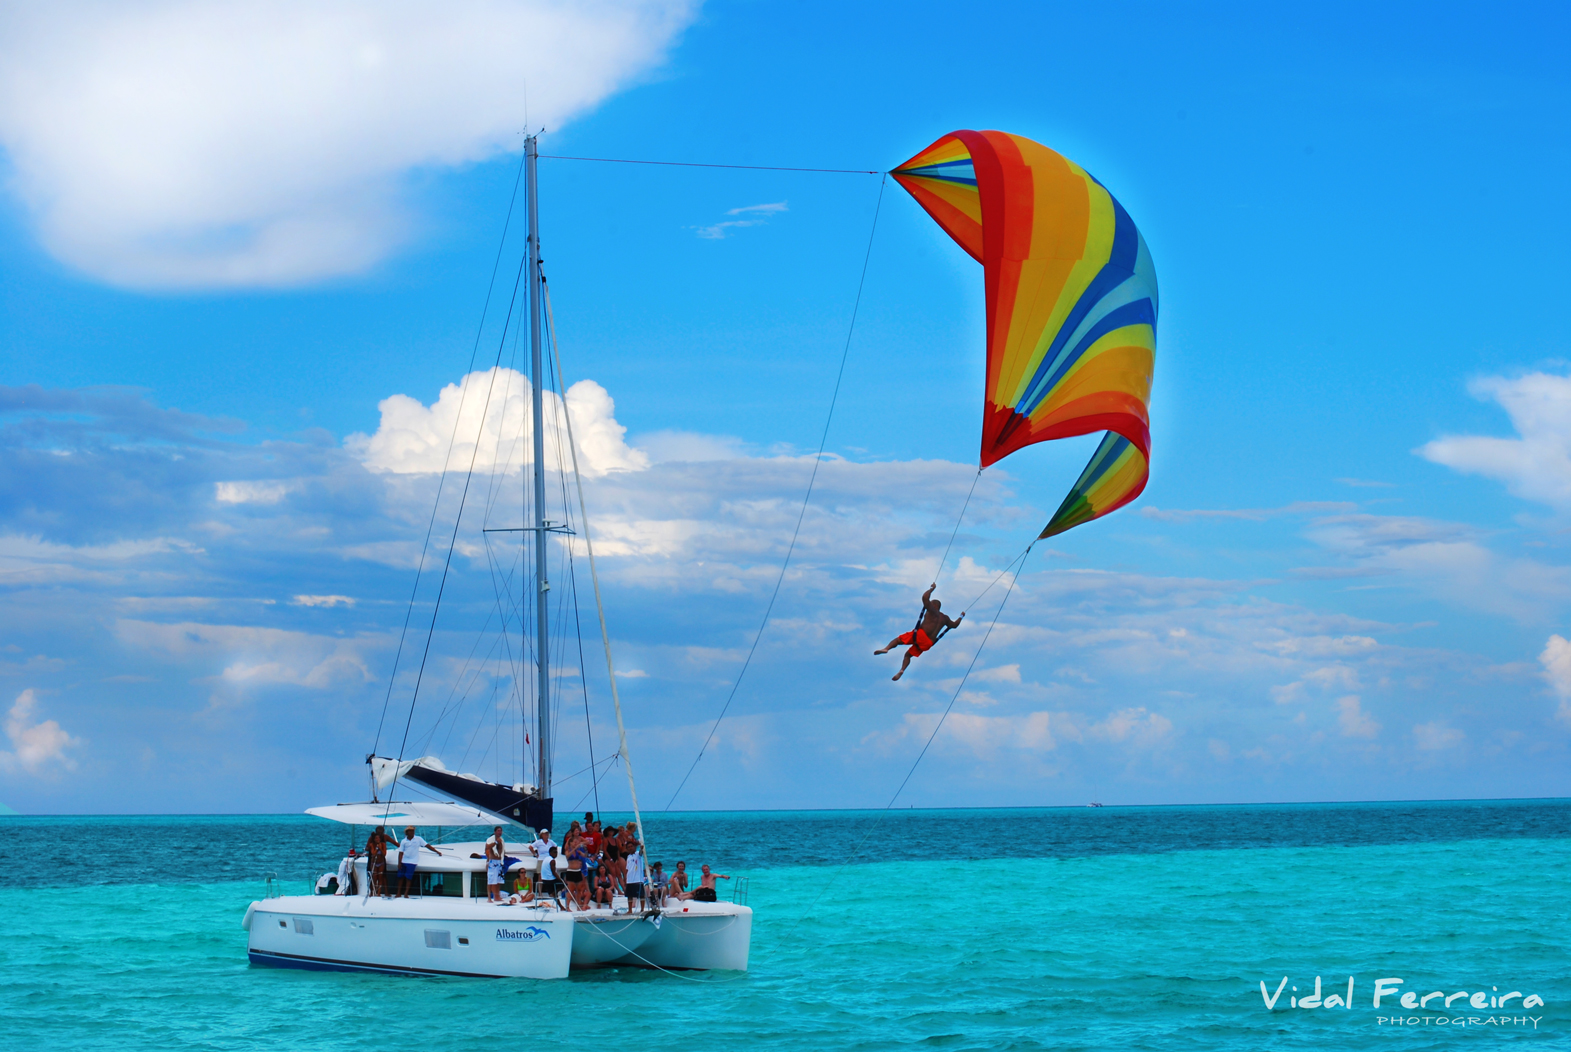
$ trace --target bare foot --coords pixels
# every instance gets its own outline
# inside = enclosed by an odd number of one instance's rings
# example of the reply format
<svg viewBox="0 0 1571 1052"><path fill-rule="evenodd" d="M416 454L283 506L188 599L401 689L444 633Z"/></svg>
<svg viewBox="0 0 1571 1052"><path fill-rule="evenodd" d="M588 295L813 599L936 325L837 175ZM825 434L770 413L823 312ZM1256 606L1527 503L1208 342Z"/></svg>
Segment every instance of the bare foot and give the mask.
<svg viewBox="0 0 1571 1052"><path fill-rule="evenodd" d="M889 652L887 648L885 649L874 650L874 656L880 656Z"/></svg>
<svg viewBox="0 0 1571 1052"><path fill-rule="evenodd" d="M892 678L892 681L898 681L903 674L903 668L901 671L896 673Z"/></svg>

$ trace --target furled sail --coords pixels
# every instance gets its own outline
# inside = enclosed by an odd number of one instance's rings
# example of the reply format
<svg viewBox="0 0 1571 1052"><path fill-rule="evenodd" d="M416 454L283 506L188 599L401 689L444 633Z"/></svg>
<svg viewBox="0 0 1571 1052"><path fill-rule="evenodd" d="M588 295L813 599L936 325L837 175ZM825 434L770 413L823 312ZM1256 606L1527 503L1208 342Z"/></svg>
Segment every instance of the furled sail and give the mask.
<svg viewBox="0 0 1571 1052"><path fill-rule="evenodd" d="M1154 267L1143 238L1124 209L1095 178L1053 150L1024 137L996 131L956 131L941 138L890 173L952 238L984 267L987 327L987 368L980 462L983 468L1032 443L1105 431L1106 436L1040 537L1049 537L1111 512L1138 497L1148 480L1150 439L1148 406L1154 361L1157 288Z"/></svg>

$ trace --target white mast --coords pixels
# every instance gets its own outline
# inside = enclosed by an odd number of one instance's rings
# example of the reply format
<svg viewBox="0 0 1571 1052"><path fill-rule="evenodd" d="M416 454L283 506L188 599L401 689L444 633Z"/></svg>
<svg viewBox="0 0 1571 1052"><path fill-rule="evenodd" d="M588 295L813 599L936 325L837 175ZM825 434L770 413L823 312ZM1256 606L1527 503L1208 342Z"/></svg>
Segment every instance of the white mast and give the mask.
<svg viewBox="0 0 1571 1052"><path fill-rule="evenodd" d="M529 323L531 341L531 392L532 398L535 571L537 622L537 729L539 794L542 799L551 799L551 752L549 648L549 588L547 556L547 524L545 518L545 461L543 415L543 384L541 325L541 265L538 218L537 167L537 136L530 135L525 138L525 168L528 223Z"/></svg>

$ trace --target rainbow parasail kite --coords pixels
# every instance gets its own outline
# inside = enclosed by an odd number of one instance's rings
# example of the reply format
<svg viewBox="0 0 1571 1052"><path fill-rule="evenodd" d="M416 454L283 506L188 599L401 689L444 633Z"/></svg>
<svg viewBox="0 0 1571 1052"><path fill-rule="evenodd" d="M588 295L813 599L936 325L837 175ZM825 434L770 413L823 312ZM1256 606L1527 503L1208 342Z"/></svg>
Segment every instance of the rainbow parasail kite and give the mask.
<svg viewBox="0 0 1571 1052"><path fill-rule="evenodd" d="M956 131L941 138L890 173L964 250L984 265L987 318L987 374L980 464L985 468L1027 444L1105 431L1101 444L1040 537L1052 536L1104 515L1136 499L1149 476L1149 399L1154 361L1157 288L1154 267L1144 241L1126 211L1099 182L1073 162L1032 140L999 131Z"/></svg>

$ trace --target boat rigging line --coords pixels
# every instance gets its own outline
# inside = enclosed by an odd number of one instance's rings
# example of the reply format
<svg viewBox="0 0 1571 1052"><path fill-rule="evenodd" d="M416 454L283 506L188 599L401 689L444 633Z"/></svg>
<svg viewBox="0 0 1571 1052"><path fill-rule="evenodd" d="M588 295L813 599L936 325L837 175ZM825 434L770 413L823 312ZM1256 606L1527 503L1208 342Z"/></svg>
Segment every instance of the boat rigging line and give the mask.
<svg viewBox="0 0 1571 1052"><path fill-rule="evenodd" d="M498 344L497 359L489 378L486 397L477 426L477 436L466 473L447 553L444 563L420 664L411 696L409 711L399 749L398 765L394 767L394 776L389 786L389 809L395 797L413 716L435 632L436 623L449 573L469 488L473 478L475 466L482 443L481 438L500 366L500 362L524 270L525 261L521 261L504 323L502 337ZM462 395L458 419L462 419ZM447 465L444 461L443 481L447 473ZM469 383L464 382L463 386L466 392ZM457 422L453 433L456 439Z"/></svg>
<svg viewBox="0 0 1571 1052"><path fill-rule="evenodd" d="M465 384L465 391L461 393L460 410L456 416L433 508L417 569L415 580L401 632L372 750L373 756L379 749L380 739L418 590L446 476L446 466L456 443L456 435L462 416L462 404L468 388ZM524 170L525 158L521 157L510 199L481 314L466 376L472 371L478 352L495 286L496 277L504 250Z"/></svg>
<svg viewBox="0 0 1571 1052"><path fill-rule="evenodd" d="M649 165L660 166L675 166L743 170L754 170L833 174L881 175L887 174L879 171L840 169L750 165L631 159L590 157L557 155L539 155L541 159Z"/></svg>
<svg viewBox="0 0 1571 1052"><path fill-rule="evenodd" d="M639 842L644 845L647 857L648 843L642 822L632 767L628 753L625 727L594 554L575 442L571 426L571 413L563 413L580 510L580 517L604 648L619 738L618 754L626 771ZM548 283L542 274L541 283L550 345L559 383L566 391Z"/></svg>
<svg viewBox="0 0 1571 1052"><path fill-rule="evenodd" d="M797 917L790 931L794 931L830 889L846 867L860 855L861 849L877 829L897 801L940 731L957 701L988 642L997 624L1018 580L1017 566L1023 571L1025 562L1037 541L1033 540L1030 545L1005 568L981 594L985 595L1006 573L1011 575L1010 583L978 647L935 726L889 801L827 881L823 883L817 895Z"/></svg>
<svg viewBox="0 0 1571 1052"><path fill-rule="evenodd" d="M768 624L796 545L822 461L843 378L862 298L883 197L887 182L887 175L881 182L848 329L818 449L813 458L813 466L795 527L761 623L728 696L697 755L664 809L668 812L703 756L734 699Z"/></svg>

